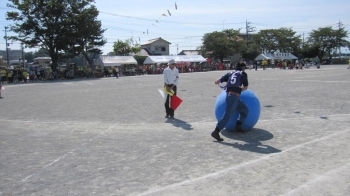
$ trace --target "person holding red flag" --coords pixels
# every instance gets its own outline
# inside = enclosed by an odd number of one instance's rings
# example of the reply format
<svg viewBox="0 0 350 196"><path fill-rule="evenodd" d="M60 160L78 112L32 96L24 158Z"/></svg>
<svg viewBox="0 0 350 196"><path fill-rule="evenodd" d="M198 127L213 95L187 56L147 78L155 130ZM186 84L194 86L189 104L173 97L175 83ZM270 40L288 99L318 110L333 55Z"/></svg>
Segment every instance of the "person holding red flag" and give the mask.
<svg viewBox="0 0 350 196"><path fill-rule="evenodd" d="M169 118L169 117L173 118L174 116L174 110L170 105L169 103L171 98L171 95L169 95L173 90L173 95L176 95L177 90L177 86L179 79L179 72L177 68L175 67L176 63L174 59L170 59L168 63L168 67L164 69L163 73L164 79L164 88L166 92L167 90L167 96L164 106L165 104L165 109L166 113L165 118Z"/></svg>

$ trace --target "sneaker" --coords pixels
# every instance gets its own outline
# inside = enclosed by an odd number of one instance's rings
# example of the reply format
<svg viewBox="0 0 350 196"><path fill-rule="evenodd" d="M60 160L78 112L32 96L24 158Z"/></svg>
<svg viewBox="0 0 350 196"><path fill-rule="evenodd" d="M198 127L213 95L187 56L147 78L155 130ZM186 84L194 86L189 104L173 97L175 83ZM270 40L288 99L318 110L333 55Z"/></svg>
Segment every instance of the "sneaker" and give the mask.
<svg viewBox="0 0 350 196"><path fill-rule="evenodd" d="M171 116L167 114L166 113L165 118L169 118Z"/></svg>
<svg viewBox="0 0 350 196"><path fill-rule="evenodd" d="M223 141L223 138L221 138L218 131L216 130L214 130L211 134L212 137L216 139L216 140L220 142Z"/></svg>

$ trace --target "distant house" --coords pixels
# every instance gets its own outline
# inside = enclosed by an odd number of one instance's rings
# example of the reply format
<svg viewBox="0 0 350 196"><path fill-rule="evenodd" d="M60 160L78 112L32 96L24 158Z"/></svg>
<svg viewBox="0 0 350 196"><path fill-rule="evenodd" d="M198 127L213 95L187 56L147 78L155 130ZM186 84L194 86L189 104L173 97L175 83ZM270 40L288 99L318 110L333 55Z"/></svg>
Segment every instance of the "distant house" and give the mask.
<svg viewBox="0 0 350 196"><path fill-rule="evenodd" d="M169 47L171 43L165 40L160 37L159 38L148 40L148 42L141 44L141 48L146 50L149 55L169 55L170 51L169 52Z"/></svg>
<svg viewBox="0 0 350 196"><path fill-rule="evenodd" d="M177 55L189 55L187 56L196 55L200 55L200 51L198 50L183 50Z"/></svg>
<svg viewBox="0 0 350 196"><path fill-rule="evenodd" d="M51 58L49 57L36 57L38 58L34 58L33 61L33 65L36 66L40 66L44 67L49 66L51 62Z"/></svg>

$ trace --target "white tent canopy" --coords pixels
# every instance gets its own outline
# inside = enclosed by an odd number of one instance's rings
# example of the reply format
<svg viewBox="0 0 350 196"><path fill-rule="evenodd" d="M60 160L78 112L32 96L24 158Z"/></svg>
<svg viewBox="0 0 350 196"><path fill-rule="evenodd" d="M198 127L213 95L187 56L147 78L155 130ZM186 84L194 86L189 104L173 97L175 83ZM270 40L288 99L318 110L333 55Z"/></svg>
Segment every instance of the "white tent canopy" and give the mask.
<svg viewBox="0 0 350 196"><path fill-rule="evenodd" d="M274 58L271 54L262 54L258 55L255 59L256 60L262 60L267 59L267 60L271 59L275 59Z"/></svg>
<svg viewBox="0 0 350 196"><path fill-rule="evenodd" d="M162 63L167 63L169 60L165 58L163 57L165 56L149 56L145 59L144 64Z"/></svg>
<svg viewBox="0 0 350 196"><path fill-rule="evenodd" d="M206 62L206 59L204 58L200 55L179 55L177 56L180 60L180 62Z"/></svg>
<svg viewBox="0 0 350 196"><path fill-rule="evenodd" d="M275 60L294 59L298 59L297 57L290 53L276 53L278 52L271 54L261 54L256 57L255 60L262 60L267 59L267 60L271 59Z"/></svg>
<svg viewBox="0 0 350 196"><path fill-rule="evenodd" d="M134 65L138 64L136 60L135 60L133 56L114 56L100 55L98 59L96 60L94 64L96 65L109 66L120 66L124 64L134 64Z"/></svg>
<svg viewBox="0 0 350 196"><path fill-rule="evenodd" d="M144 64L162 63L168 63L170 59L174 59L176 63L177 62L206 62L206 59L204 58L200 55L179 55L173 56L170 55L166 56L149 56L145 59Z"/></svg>

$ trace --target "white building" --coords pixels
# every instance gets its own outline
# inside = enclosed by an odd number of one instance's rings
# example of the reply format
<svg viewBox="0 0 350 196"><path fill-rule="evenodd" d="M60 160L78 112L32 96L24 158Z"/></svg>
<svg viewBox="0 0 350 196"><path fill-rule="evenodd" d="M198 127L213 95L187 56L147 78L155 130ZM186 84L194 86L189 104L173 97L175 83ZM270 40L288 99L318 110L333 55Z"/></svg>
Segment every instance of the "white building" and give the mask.
<svg viewBox="0 0 350 196"><path fill-rule="evenodd" d="M150 55L169 55L170 51L169 52L169 47L171 43L165 40L160 37L159 38L148 40L148 42L141 44L141 48L147 50Z"/></svg>
<svg viewBox="0 0 350 196"><path fill-rule="evenodd" d="M33 61L33 65L35 66L46 67L50 65L51 63L51 58L49 57L36 57L38 58L34 58Z"/></svg>

